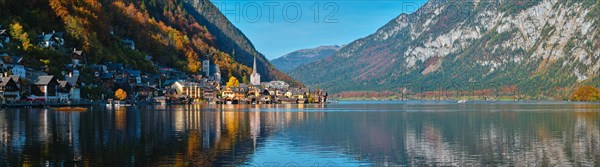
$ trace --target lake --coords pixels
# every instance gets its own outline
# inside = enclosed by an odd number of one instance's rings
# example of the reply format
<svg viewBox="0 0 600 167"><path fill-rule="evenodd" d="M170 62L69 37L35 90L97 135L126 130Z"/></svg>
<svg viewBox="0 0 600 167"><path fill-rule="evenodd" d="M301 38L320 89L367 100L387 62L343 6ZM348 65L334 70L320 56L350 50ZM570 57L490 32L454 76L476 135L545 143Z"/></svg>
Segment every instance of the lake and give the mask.
<svg viewBox="0 0 600 167"><path fill-rule="evenodd" d="M121 108L114 111L94 108L86 112L57 112L50 109L0 109L0 166L20 166L24 165L43 166L207 166L362 166L490 166L600 166L600 104L554 102L486 103L455 104L450 102L433 102L411 101L405 102L360 101L332 104L286 105L206 105L144 106Z"/></svg>

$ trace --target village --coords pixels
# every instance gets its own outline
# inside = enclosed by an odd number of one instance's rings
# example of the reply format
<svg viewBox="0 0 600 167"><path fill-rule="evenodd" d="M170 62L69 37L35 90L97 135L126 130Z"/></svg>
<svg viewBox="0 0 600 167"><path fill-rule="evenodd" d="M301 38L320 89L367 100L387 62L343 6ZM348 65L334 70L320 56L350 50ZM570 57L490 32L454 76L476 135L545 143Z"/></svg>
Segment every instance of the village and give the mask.
<svg viewBox="0 0 600 167"><path fill-rule="evenodd" d="M196 103L219 104L285 104L326 103L328 94L323 90L314 90L306 88L293 88L283 81L277 81L261 82L261 77L257 70L255 57L249 83L240 83L236 77L230 77L226 82L221 77L220 67L209 60L203 60L201 74L189 74L175 68L165 67L153 61L151 56L146 57L146 61L151 61L158 70L156 74L146 73L128 66L121 63L109 62L98 64L89 64L83 51L74 48L70 50L65 49L64 32L53 32L37 35L34 42L37 47L66 50L64 55L69 57L71 63L62 65L61 75L49 75L47 67L26 67L23 57L0 52L0 100L3 107L40 106L60 106L91 105L100 103L151 104L187 104ZM10 43L10 38L6 30L0 26L0 49ZM128 39L124 39L122 44L129 48L135 49L135 41ZM123 98L116 98L114 92L121 89L127 95Z"/></svg>

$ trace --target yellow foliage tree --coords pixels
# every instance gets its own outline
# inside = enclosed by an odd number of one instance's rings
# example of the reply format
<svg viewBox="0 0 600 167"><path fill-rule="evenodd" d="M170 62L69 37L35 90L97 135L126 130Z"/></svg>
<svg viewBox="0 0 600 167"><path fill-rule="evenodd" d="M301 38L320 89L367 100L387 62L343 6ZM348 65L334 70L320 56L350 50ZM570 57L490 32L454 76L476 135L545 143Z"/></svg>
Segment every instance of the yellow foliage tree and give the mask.
<svg viewBox="0 0 600 167"><path fill-rule="evenodd" d="M315 101L315 97L311 94L309 94L308 99L308 103L314 103Z"/></svg>
<svg viewBox="0 0 600 167"><path fill-rule="evenodd" d="M570 98L571 100L576 101L599 101L600 99L600 92L597 88L590 86L582 86L574 92L573 93Z"/></svg>
<svg viewBox="0 0 600 167"><path fill-rule="evenodd" d="M120 89L119 88L116 92L115 90L115 98L116 98L122 101L123 100L125 100L127 96L127 94L124 90Z"/></svg>
<svg viewBox="0 0 600 167"><path fill-rule="evenodd" d="M239 82L237 78L233 77L230 77L229 81L226 83L226 86L230 88L237 87L239 86Z"/></svg>
<svg viewBox="0 0 600 167"><path fill-rule="evenodd" d="M28 32L27 34L23 29L22 25L19 23L17 22L10 25L10 35L14 38L20 41L21 41L23 50L25 50L27 51L32 45L28 36Z"/></svg>

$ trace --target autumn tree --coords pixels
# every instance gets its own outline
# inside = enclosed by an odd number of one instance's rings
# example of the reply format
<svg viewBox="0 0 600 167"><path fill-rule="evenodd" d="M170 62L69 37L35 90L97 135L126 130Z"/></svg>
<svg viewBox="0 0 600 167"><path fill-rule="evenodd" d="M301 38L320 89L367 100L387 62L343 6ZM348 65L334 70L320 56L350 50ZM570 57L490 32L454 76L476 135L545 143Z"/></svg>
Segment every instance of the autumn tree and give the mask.
<svg viewBox="0 0 600 167"><path fill-rule="evenodd" d="M249 82L246 76L244 75L242 78L242 83L247 83L245 84L249 83Z"/></svg>
<svg viewBox="0 0 600 167"><path fill-rule="evenodd" d="M26 51L33 45L30 42L29 36L27 32L24 31L22 26L20 23L16 22L10 25L10 35L14 38L18 40L22 43L22 49Z"/></svg>
<svg viewBox="0 0 600 167"><path fill-rule="evenodd" d="M119 88L116 92L115 90L115 98L116 98L122 101L123 100L125 100L127 96L127 94L124 90L120 89Z"/></svg>
<svg viewBox="0 0 600 167"><path fill-rule="evenodd" d="M600 92L597 88L590 86L583 86L579 88L571 95L570 99L574 101L599 101L600 99Z"/></svg>
<svg viewBox="0 0 600 167"><path fill-rule="evenodd" d="M233 77L230 77L229 81L226 83L226 86L230 88L237 87L239 86L239 82L237 78Z"/></svg>
<svg viewBox="0 0 600 167"><path fill-rule="evenodd" d="M309 94L308 97L308 103L314 103L315 101L315 97L311 94Z"/></svg>

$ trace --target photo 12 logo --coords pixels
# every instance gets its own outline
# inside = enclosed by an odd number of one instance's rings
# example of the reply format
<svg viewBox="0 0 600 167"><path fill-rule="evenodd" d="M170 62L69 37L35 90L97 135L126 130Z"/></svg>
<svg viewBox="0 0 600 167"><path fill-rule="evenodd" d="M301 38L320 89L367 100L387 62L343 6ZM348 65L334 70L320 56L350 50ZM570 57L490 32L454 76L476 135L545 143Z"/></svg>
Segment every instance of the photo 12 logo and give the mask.
<svg viewBox="0 0 600 167"><path fill-rule="evenodd" d="M233 22L239 22L243 21L251 23L255 23L263 21L267 21L270 23L274 23L277 21L284 21L288 23L295 23L305 21L310 21L316 23L339 23L338 15L340 8L336 2L320 1L250 1L213 1L213 4L219 8L223 14Z"/></svg>

